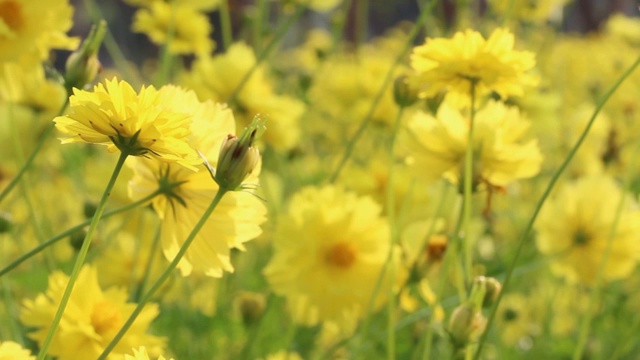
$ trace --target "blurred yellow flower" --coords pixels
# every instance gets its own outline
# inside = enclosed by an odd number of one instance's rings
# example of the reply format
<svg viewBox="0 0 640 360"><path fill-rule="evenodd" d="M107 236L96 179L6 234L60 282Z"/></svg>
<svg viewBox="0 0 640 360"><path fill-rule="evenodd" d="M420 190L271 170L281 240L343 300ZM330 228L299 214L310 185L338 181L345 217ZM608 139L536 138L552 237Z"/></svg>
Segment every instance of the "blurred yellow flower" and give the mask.
<svg viewBox="0 0 640 360"><path fill-rule="evenodd" d="M294 352L289 352L285 350L281 350L273 354L267 355L267 357L263 360L301 360L303 359L298 353Z"/></svg>
<svg viewBox="0 0 640 360"><path fill-rule="evenodd" d="M332 186L318 187L306 187L292 197L287 213L279 218L274 236L274 255L264 271L266 278L276 293L285 296L296 321L308 325L326 321L334 321L341 324L362 316L369 302L390 250L389 231L386 220L380 216L381 207L368 197L359 197L354 193ZM403 280L402 269L397 269L395 279L391 279L387 271L381 288L373 302L374 308L378 308L386 301L390 284L399 285ZM399 252L395 252L390 266L398 266Z"/></svg>
<svg viewBox="0 0 640 360"><path fill-rule="evenodd" d="M162 99L158 91L153 87L142 87L138 95L126 81L119 81L115 79L106 82L106 86L99 84L95 86L92 92L74 89L74 94L70 98L70 111L68 115L56 117L54 121L60 131L71 136L62 139L62 143L85 142L106 145L110 153L122 148L136 156L149 156L167 163L175 162L191 169L195 169L194 165L201 162L194 149L190 147L186 140L190 132L191 115L185 111L178 112L169 110L174 100L169 98Z"/></svg>
<svg viewBox="0 0 640 360"><path fill-rule="evenodd" d="M208 17L197 9L191 6L178 3L155 1L147 8L138 9L134 16L132 31L146 34L156 45L164 45L168 43L168 51L175 54L190 54L203 55L208 54L214 49L214 42L210 39L211 27Z"/></svg>
<svg viewBox="0 0 640 360"><path fill-rule="evenodd" d="M59 49L72 50L78 46L80 39L67 37L66 33L72 26L73 9L67 0L2 0L0 4L0 62L13 61L28 61L36 66L39 61L47 58L51 49Z"/></svg>
<svg viewBox="0 0 640 360"><path fill-rule="evenodd" d="M625 198L626 203L617 223L614 234L612 232L619 201L623 195L623 191L610 177L586 177L563 187L553 199L547 201L541 211L536 226L537 233L536 244L540 253L552 257L551 270L556 274L565 278L569 281L593 284L611 236L611 250L609 258L603 267L603 280L610 281L626 277L634 270L640 257L640 243L637 239L637 235L640 231L640 212L631 198Z"/></svg>
<svg viewBox="0 0 640 360"><path fill-rule="evenodd" d="M238 133L251 122L255 115L259 114L267 119L269 129L262 138L265 142L279 151L289 150L297 144L300 136L299 121L305 109L304 103L296 98L285 95L277 94L268 78L265 66L261 65L255 68L243 87L238 93L231 105L237 118L237 129ZM252 49L244 43L235 43L230 46L226 53L210 57L200 57L194 63L190 72L183 74L181 83L187 87L193 89L201 100L212 100L218 102L227 102L248 72L256 65L256 57Z"/></svg>
<svg viewBox="0 0 640 360"><path fill-rule="evenodd" d="M133 356L130 355L125 353L124 360L152 360L149 356L145 347L143 346L142 346L138 348L133 348ZM157 359L158 360L166 360L165 356L160 355ZM173 360L173 358L168 359Z"/></svg>
<svg viewBox="0 0 640 360"><path fill-rule="evenodd" d="M526 73L535 66L535 55L530 52L514 50L514 36L507 29L497 28L486 41L480 33L470 30L456 33L451 39L440 38L428 39L424 45L415 47L411 55L411 65L416 73L415 83L423 97L430 97L442 92L448 92L456 98L469 100L472 83L475 83L476 95L483 96L493 91L506 98L512 95L521 96L526 85L535 85L537 80L533 75Z"/></svg>
<svg viewBox="0 0 640 360"><path fill-rule="evenodd" d="M503 16L509 16L530 22L543 22L553 18L559 18L562 13L562 8L573 0L547 0L525 1L497 0L489 0L489 4L496 11Z"/></svg>
<svg viewBox="0 0 640 360"><path fill-rule="evenodd" d="M218 186L202 164L197 168L201 171L193 172L180 166L156 162L142 158L135 158L129 163L135 173L129 184L129 193L131 198L137 199L145 197L163 186L174 183L174 187L152 201L153 206L161 219L161 238L163 250L166 258L171 261L218 191ZM260 226L266 219L266 208L260 200L250 193L235 191L225 195L178 265L182 275L187 276L193 271L215 277L221 277L224 271L234 271L230 261L230 248L244 249L243 244L261 234ZM224 105L208 101L201 104L194 93L174 86L166 86L160 89L160 100L166 101L171 110L176 112L189 111L193 117L190 144L201 152L208 160L211 166L216 167L221 145L228 135L234 133L235 125L232 112ZM246 181L247 184L258 184L259 167Z"/></svg>
<svg viewBox="0 0 640 360"><path fill-rule="evenodd" d="M505 106L502 102L491 101L476 112L473 143L474 149L474 186L485 184L502 187L515 180L532 177L538 173L542 162L542 157L536 139L525 140L529 122L521 117L517 108ZM435 117L423 112L416 113L409 121L401 143L406 148L409 158L408 162L416 178L432 182L444 176L457 183L461 175L468 138L468 120L462 113L444 102Z"/></svg>
<svg viewBox="0 0 640 360"><path fill-rule="evenodd" d="M6 341L4 342L0 342L0 360L36 360L36 357L31 355L30 351L23 348L17 343L10 341Z"/></svg>
<svg viewBox="0 0 640 360"><path fill-rule="evenodd" d="M54 336L48 354L60 360L84 360L97 358L119 330L137 305L133 303L127 303L128 295L123 289L114 287L104 290L99 287L96 270L91 265L85 265L81 270L57 331ZM26 326L36 328L28 336L40 345L44 342L68 281L69 277L59 270L49 276L49 286L46 292L37 296L34 300L25 300L19 318ZM111 353L108 359L117 359L133 347L143 343L151 347L154 353L161 351L164 343L164 339L144 333L159 312L157 304L147 304L132 326Z"/></svg>

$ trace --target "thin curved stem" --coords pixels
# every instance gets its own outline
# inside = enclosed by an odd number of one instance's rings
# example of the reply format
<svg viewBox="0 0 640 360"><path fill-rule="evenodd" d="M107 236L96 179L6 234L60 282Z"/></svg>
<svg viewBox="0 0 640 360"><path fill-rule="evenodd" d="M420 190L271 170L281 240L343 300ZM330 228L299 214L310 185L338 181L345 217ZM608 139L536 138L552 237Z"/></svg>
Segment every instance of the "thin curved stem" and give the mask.
<svg viewBox="0 0 640 360"><path fill-rule="evenodd" d="M228 0L222 0L220 4L219 14L220 16L220 23L222 38L222 44L225 51L228 50L232 42L232 28L230 10Z"/></svg>
<svg viewBox="0 0 640 360"><path fill-rule="evenodd" d="M55 126L52 122L45 130L42 134L24 163L18 172L5 188L0 193L0 204L3 200L19 182L23 176L32 164L35 159L48 139L53 130ZM58 112L56 116L63 114L69 103L69 97L67 96L65 101Z"/></svg>
<svg viewBox="0 0 640 360"><path fill-rule="evenodd" d="M361 138L369 124L378 105L382 99L388 86L392 81L394 71L404 59L408 51L412 48L414 40L427 18L435 2L432 0L424 9L414 24L408 36L402 51L398 55L388 70L380 88L375 96L369 109L365 116L362 120L358 128L346 146L343 155L334 171L329 179L329 183L334 183L337 179L353 152L357 141Z"/></svg>
<svg viewBox="0 0 640 360"><path fill-rule="evenodd" d="M304 5L298 5L294 14L288 17L286 22L276 30L275 34L268 44L266 46L263 51L260 52L256 59L255 63L243 77L226 100L229 105L235 102L241 91L247 83L250 78L253 74L280 42L289 29L301 16L304 10Z"/></svg>
<svg viewBox="0 0 640 360"><path fill-rule="evenodd" d="M66 287L55 315L44 342L38 354L37 360L44 360L48 351L61 320L65 309L68 303L74 286L83 265L89 249L93 235L101 218L109 196L114 186L120 172L128 156L128 152L121 152L118 160L114 168L113 172L95 212L89 228L77 257Z"/></svg>
<svg viewBox="0 0 640 360"><path fill-rule="evenodd" d="M0 270L0 278L30 258L36 255L48 247L54 244L68 236L80 230L91 223L92 219L87 219L87 220L52 237L17 258ZM147 202L154 198L156 196L162 193L160 189L146 197L116 209L104 213L102 218L105 219L117 214L130 210Z"/></svg>
<svg viewBox="0 0 640 360"><path fill-rule="evenodd" d="M640 64L640 56L620 77L604 95L598 103L595 110L579 138L561 165L553 175L548 185L537 204L532 215L527 224L518 242L515 253L506 274L503 284L503 288L492 307L485 330L480 339L474 357L475 360L479 359L488 334L494 321L499 305L512 277L513 271L528 238L539 213L543 205L557 182L566 169L580 147L586 138L597 116L612 95L619 87L633 72Z"/></svg>
<svg viewBox="0 0 640 360"><path fill-rule="evenodd" d="M133 324L144 307L158 290L170 276L184 256L194 239L206 222L228 190L220 187L210 204L192 230L178 252L162 274L152 285L148 291L142 296L140 301L129 317L99 357L98 360L105 360L113 349Z"/></svg>

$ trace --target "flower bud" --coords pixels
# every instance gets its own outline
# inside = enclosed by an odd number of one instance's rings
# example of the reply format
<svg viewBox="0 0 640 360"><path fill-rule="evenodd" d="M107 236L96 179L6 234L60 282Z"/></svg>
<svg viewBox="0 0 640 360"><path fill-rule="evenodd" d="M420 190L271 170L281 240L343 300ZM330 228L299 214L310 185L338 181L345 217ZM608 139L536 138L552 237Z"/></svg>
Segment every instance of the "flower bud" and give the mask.
<svg viewBox="0 0 640 360"><path fill-rule="evenodd" d="M263 294L250 292L242 292L234 301L235 304L244 324L247 325L255 324L262 316L266 307L266 302Z"/></svg>
<svg viewBox="0 0 640 360"><path fill-rule="evenodd" d="M236 190L240 188L243 182L252 172L260 161L260 154L258 149L254 145L254 141L265 131L264 120L256 116L251 123L243 132L239 137L229 134L221 146L217 167L214 178L220 187L229 190Z"/></svg>
<svg viewBox="0 0 640 360"><path fill-rule="evenodd" d="M410 106L415 103L418 99L417 91L411 87L406 74L395 79L394 83L393 92L395 102L401 107L405 107Z"/></svg>
<svg viewBox="0 0 640 360"><path fill-rule="evenodd" d="M65 70L65 87L70 95L73 88L81 89L86 85L92 82L101 69L101 64L97 56L98 51L104 37L106 30L106 23L104 20L93 26L90 33L83 43L80 48L72 53L67 60Z"/></svg>
<svg viewBox="0 0 640 360"><path fill-rule="evenodd" d="M13 227L13 220L11 214L4 212L0 212L0 234L3 233L9 232Z"/></svg>
<svg viewBox="0 0 640 360"><path fill-rule="evenodd" d="M472 304L463 304L454 309L449 322L448 331L454 346L458 348L466 346L467 344L476 340L482 333L486 325L486 319L480 311L476 310Z"/></svg>

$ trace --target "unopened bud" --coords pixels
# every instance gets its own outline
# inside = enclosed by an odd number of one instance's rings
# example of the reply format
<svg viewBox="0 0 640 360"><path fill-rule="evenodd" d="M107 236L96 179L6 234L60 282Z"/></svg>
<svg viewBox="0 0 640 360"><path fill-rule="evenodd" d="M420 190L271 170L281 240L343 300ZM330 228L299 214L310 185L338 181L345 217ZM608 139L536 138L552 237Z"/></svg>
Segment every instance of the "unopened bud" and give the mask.
<svg viewBox="0 0 640 360"><path fill-rule="evenodd" d="M500 282L494 278L490 277L486 279L486 292L483 303L483 307L487 307L492 306L499 296L502 290L502 286Z"/></svg>
<svg viewBox="0 0 640 360"><path fill-rule="evenodd" d="M487 307L492 305L499 295L502 287L499 281L491 277L479 276L474 279L471 291L470 299L477 305L481 307Z"/></svg>
<svg viewBox="0 0 640 360"><path fill-rule="evenodd" d="M412 88L410 84L406 75L404 75L395 79L394 83L393 92L395 102L400 106L403 107L411 106L413 104L418 100L418 95L416 89Z"/></svg>
<svg viewBox="0 0 640 360"><path fill-rule="evenodd" d="M0 212L0 233L4 233L8 232L12 229L13 225L13 219L11 215L11 214L4 212Z"/></svg>
<svg viewBox="0 0 640 360"><path fill-rule="evenodd" d="M256 323L261 317L264 312L266 305L264 294L249 292L242 292L235 300L236 305L241 317L244 324L248 325Z"/></svg>
<svg viewBox="0 0 640 360"><path fill-rule="evenodd" d="M229 190L236 190L240 188L244 180L253 172L260 160L260 154L258 149L254 146L254 142L265 130L264 120L257 115L251 123L243 132L239 137L232 135L228 135L221 147L217 167L214 178L220 187Z"/></svg>
<svg viewBox="0 0 640 360"><path fill-rule="evenodd" d="M65 69L65 86L69 94L71 93L73 88L81 89L93 81L101 69L101 64L98 59L97 54L105 34L106 30L106 23L104 20L92 27L91 31L79 49L73 52L67 60Z"/></svg>
<svg viewBox="0 0 640 360"><path fill-rule="evenodd" d="M454 309L449 321L448 332L455 348L464 347L469 343L476 340L482 333L486 325L486 319L480 311L476 310L472 304L463 304Z"/></svg>

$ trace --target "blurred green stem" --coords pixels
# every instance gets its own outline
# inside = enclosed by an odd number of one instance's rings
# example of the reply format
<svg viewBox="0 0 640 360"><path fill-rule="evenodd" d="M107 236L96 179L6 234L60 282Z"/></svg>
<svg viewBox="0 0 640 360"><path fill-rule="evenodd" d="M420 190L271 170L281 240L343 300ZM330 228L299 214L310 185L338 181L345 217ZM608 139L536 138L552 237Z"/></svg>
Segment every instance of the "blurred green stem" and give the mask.
<svg viewBox="0 0 640 360"><path fill-rule="evenodd" d="M160 87L170 82L172 76L171 73L172 71L173 55L170 50L170 45L174 38L175 34L175 8L174 1L169 1L169 5L171 6L171 13L167 30L167 36L165 41L161 48L161 53L159 71L155 78L154 84L158 87Z"/></svg>
<svg viewBox="0 0 640 360"><path fill-rule="evenodd" d="M85 237L80 250L78 254L67 285L55 315L44 342L38 354L37 360L43 360L46 356L48 350L62 318L63 314L71 295L72 291L89 249L92 239L105 207L109 196L114 186L120 172L129 154L129 153L121 150L119 158L116 164L110 179L105 189L101 199L94 214L88 231Z"/></svg>
<svg viewBox="0 0 640 360"><path fill-rule="evenodd" d="M479 341L479 345L475 353L474 360L479 359L499 306L503 296L505 294L512 276L513 271L516 266L525 244L526 244L533 226L542 207L560 177L566 169L580 147L586 138L597 116L609 99L626 79L631 75L640 64L640 56L620 77L598 102L595 110L579 138L563 162L553 175L548 185L535 207L534 211L525 228L518 242L515 253L506 273L502 290L499 294L492 308L488 318L486 328Z"/></svg>
<svg viewBox="0 0 640 360"><path fill-rule="evenodd" d="M470 284L472 273L472 262L473 242L470 237L470 223L472 211L472 202L473 182L476 174L474 174L474 136L476 105L476 80L470 80L470 115L468 135L464 166L463 187L462 224L462 234L458 228L454 235L459 243L463 253L465 276L464 275L465 283Z"/></svg>
<svg viewBox="0 0 640 360"><path fill-rule="evenodd" d="M263 50L257 56L255 63L243 77L226 100L227 104L232 104L237 101L239 94L253 74L280 42L289 29L300 17L305 9L303 5L298 5L293 15L289 16L285 22L275 30L275 34Z"/></svg>
<svg viewBox="0 0 640 360"><path fill-rule="evenodd" d="M0 193L0 204L3 200L19 182L25 173L32 164L36 157L39 153L46 142L49 138L55 126L55 123L50 123L43 132L40 136L37 142L33 148L31 152L22 166L14 177ZM66 109L69 103L69 97L67 96L65 101L58 112L56 117L62 115Z"/></svg>
<svg viewBox="0 0 640 360"><path fill-rule="evenodd" d="M171 275L181 261L194 239L206 222L228 190L223 188L219 188L215 196L212 200L209 206L198 221L174 258L156 281L152 285L148 291L142 296L138 304L124 324L99 357L98 360L105 360L114 348L132 325L145 306L151 298Z"/></svg>
<svg viewBox="0 0 640 360"><path fill-rule="evenodd" d="M629 196L626 192L632 181L632 175L628 172L624 188L622 189L619 201L607 240L606 246L597 270L595 282L588 300L588 305L581 324L580 329L577 346L574 350L573 360L582 360L588 338L594 313L594 308L601 297L601 293L603 282L604 271L606 264L609 259L612 249L612 244L617 232L620 219L623 211L625 207L625 203ZM631 169L636 169L639 146L636 144L632 152L629 167Z"/></svg>
<svg viewBox="0 0 640 360"><path fill-rule="evenodd" d="M80 230L91 223L92 219L87 219L87 220L61 233L56 235L40 244L29 251L23 254L0 270L0 277L1 277L28 259L38 254L43 250L70 235ZM154 198L156 196L162 193L162 190L158 190L146 197L137 201L116 209L104 213L102 217L104 219L123 212L130 210L147 202Z"/></svg>
<svg viewBox="0 0 640 360"><path fill-rule="evenodd" d="M387 72L381 86L371 104L368 111L362 120L358 128L346 145L344 152L336 168L329 179L329 183L335 183L341 172L345 166L352 154L356 144L361 137L368 126L378 105L382 99L394 75L394 71L405 58L408 51L412 48L414 40L426 20L435 1L431 0L429 6L425 6L419 17L413 25L402 50L390 67Z"/></svg>
<svg viewBox="0 0 640 360"><path fill-rule="evenodd" d="M228 0L221 0L219 12L220 14L220 22L223 50L227 51L231 45L232 41L232 27L230 10Z"/></svg>

